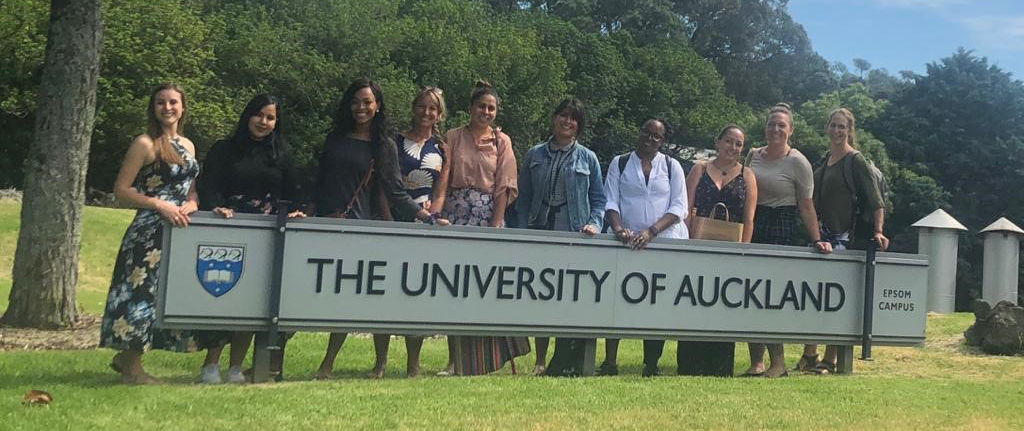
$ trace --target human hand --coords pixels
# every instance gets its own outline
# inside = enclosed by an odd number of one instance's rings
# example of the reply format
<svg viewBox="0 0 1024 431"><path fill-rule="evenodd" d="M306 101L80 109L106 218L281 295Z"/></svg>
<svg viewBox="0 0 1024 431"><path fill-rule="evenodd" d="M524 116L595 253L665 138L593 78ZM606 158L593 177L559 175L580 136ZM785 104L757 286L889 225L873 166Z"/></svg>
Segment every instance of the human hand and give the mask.
<svg viewBox="0 0 1024 431"><path fill-rule="evenodd" d="M427 200L425 201L420 203L421 208L428 210L429 213L431 209L431 203L433 203L429 200Z"/></svg>
<svg viewBox="0 0 1024 431"><path fill-rule="evenodd" d="M582 227L581 232L588 236L592 236L597 234L598 232L597 227L589 224Z"/></svg>
<svg viewBox="0 0 1024 431"><path fill-rule="evenodd" d="M443 218L439 218L435 219L434 224L438 226L450 226L451 222L447 219Z"/></svg>
<svg viewBox="0 0 1024 431"><path fill-rule="evenodd" d="M305 218L308 216L302 211L297 210L292 212L288 213L287 217L290 218Z"/></svg>
<svg viewBox="0 0 1024 431"><path fill-rule="evenodd" d="M630 248L633 250L639 250L645 248L654 237L650 230L643 230L633 234L632 238L630 238Z"/></svg>
<svg viewBox="0 0 1024 431"><path fill-rule="evenodd" d="M197 202L194 200L186 200L183 205L179 207L179 212L184 215L188 216L198 210Z"/></svg>
<svg viewBox="0 0 1024 431"><path fill-rule="evenodd" d="M879 250L884 251L888 248L889 244L889 240L882 232L878 232L874 234L874 240L879 244Z"/></svg>
<svg viewBox="0 0 1024 431"><path fill-rule="evenodd" d="M630 241L633 235L632 231L624 228L614 233L615 237L619 240L625 245L628 246L630 245Z"/></svg>
<svg viewBox="0 0 1024 431"><path fill-rule="evenodd" d="M830 254L834 251L831 243L824 240L820 240L813 243L814 248L819 252L823 254Z"/></svg>
<svg viewBox="0 0 1024 431"><path fill-rule="evenodd" d="M181 227L186 227L188 224L189 216L180 212L180 207L168 201L158 200L154 209L160 216L169 222L174 226Z"/></svg>
<svg viewBox="0 0 1024 431"><path fill-rule="evenodd" d="M223 207L215 207L212 211L214 214L219 215L227 219L233 218L234 214L234 210L229 208Z"/></svg>

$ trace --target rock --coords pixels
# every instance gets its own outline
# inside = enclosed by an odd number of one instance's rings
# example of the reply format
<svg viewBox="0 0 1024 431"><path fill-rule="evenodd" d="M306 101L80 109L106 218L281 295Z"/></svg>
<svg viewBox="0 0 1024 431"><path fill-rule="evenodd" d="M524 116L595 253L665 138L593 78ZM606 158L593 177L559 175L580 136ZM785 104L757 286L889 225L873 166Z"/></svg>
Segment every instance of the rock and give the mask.
<svg viewBox="0 0 1024 431"><path fill-rule="evenodd" d="M1001 301L993 307L983 300L976 300L973 305L977 322L964 332L967 344L981 347L986 353L1004 355L1014 355L1024 353L1024 309L1009 301Z"/></svg>
<svg viewBox="0 0 1024 431"><path fill-rule="evenodd" d="M975 299L972 304L972 309L976 318L986 318L990 314L992 310L992 306L986 301L981 299Z"/></svg>

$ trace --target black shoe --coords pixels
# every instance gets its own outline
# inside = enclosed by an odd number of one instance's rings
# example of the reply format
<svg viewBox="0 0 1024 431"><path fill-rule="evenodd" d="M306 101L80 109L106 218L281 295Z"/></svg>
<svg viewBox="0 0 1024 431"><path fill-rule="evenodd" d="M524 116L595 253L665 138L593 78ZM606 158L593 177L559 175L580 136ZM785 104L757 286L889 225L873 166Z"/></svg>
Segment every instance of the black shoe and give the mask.
<svg viewBox="0 0 1024 431"><path fill-rule="evenodd" d="M642 377L654 377L663 375L660 371L657 366L651 366L645 365L642 371Z"/></svg>
<svg viewBox="0 0 1024 431"><path fill-rule="evenodd" d="M595 375L600 376L614 376L618 375L618 370L617 365L608 363L609 362L603 362L597 369L595 372Z"/></svg>

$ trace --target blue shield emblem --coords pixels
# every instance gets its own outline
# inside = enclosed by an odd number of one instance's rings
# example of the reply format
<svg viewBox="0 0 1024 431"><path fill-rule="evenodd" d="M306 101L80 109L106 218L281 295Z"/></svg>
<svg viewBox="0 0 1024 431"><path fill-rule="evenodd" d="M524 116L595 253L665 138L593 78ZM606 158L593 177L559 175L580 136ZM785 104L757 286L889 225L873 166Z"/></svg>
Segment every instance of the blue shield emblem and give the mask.
<svg viewBox="0 0 1024 431"><path fill-rule="evenodd" d="M240 246L206 245L199 245L197 256L197 276L200 283L205 290L215 297L219 297L230 291L237 283L242 274L244 259L244 247Z"/></svg>

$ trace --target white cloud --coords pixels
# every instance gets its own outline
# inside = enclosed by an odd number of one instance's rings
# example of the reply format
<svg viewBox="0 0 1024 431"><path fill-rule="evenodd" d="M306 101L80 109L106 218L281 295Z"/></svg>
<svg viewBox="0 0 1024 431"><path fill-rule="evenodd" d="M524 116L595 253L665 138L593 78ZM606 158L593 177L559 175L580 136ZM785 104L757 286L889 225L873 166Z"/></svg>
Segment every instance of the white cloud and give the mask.
<svg viewBox="0 0 1024 431"><path fill-rule="evenodd" d="M961 18L961 21L979 44L989 49L1011 51L1024 51L1024 14L1018 15L986 15Z"/></svg>

